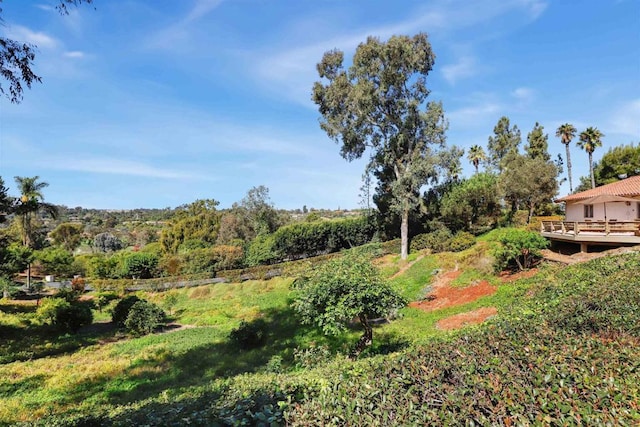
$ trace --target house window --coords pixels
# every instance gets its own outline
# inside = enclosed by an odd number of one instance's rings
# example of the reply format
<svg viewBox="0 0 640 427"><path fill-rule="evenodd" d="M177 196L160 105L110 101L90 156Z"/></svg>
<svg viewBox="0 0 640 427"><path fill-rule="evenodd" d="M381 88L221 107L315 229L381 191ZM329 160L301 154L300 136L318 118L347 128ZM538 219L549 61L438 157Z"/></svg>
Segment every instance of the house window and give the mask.
<svg viewBox="0 0 640 427"><path fill-rule="evenodd" d="M584 205L584 218L593 218L593 205Z"/></svg>
<svg viewBox="0 0 640 427"><path fill-rule="evenodd" d="M636 209L636 213L637 219L640 219L640 203L637 203Z"/></svg>

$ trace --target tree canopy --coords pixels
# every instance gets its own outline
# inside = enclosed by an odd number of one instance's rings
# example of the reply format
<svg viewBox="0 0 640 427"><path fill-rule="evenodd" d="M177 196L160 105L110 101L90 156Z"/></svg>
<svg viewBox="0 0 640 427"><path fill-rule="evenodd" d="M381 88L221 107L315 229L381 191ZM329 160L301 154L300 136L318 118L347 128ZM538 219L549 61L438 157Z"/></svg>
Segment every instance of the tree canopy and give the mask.
<svg viewBox="0 0 640 427"><path fill-rule="evenodd" d="M549 161L551 156L548 151L548 135L544 133L544 127L537 122L536 122L532 131L528 133L527 138L528 145L524 148L527 154L530 158L541 158L546 161Z"/></svg>
<svg viewBox="0 0 640 427"><path fill-rule="evenodd" d="M564 144L566 148L566 159L568 172L568 176L570 188L570 192L573 192L572 171L572 166L570 154L570 144L575 135L577 131L575 127L572 124L566 123L559 126L556 131L556 137L560 138L562 144Z"/></svg>
<svg viewBox="0 0 640 427"><path fill-rule="evenodd" d="M0 37L0 75L8 84L8 86L0 84L0 93L4 95L13 103L19 103L23 98L24 86L29 89L34 82L39 83L43 80L33 71L33 67L37 50L37 46L10 39L5 37ZM56 7L61 14L68 14L68 6L77 6L83 3L91 4L94 0L59 0ZM2 23L2 13L3 9L0 6L0 23Z"/></svg>
<svg viewBox="0 0 640 427"><path fill-rule="evenodd" d="M610 183L632 176L640 174L640 143L636 145L632 143L627 145L622 145L610 148L602 157L599 162L595 162L593 170L594 175L595 185L598 186ZM581 182L576 191L583 191L591 188L590 177L581 177Z"/></svg>
<svg viewBox="0 0 640 427"><path fill-rule="evenodd" d="M579 134L579 141L577 142L577 146L583 149L587 152L589 160L589 165L591 181L591 188L595 188L595 182L593 162L593 153L595 149L602 146L601 138L605 136L597 128L593 127L589 127Z"/></svg>
<svg viewBox="0 0 640 427"><path fill-rule="evenodd" d="M391 196L390 208L401 216L402 259L406 259L408 252L408 230L409 214L412 208L418 205L420 199L419 189L430 180L436 180L440 173L451 165L451 151L448 157L445 133L448 127L441 102L427 102L428 92L425 79L433 67L435 58L426 34L422 33L412 36L393 36L385 43L374 37L370 37L357 48L350 68L344 67L344 53L338 50L327 51L316 68L322 81L314 83L313 98L321 115L320 125L330 138L341 145L340 154L349 161L359 158L368 153L369 159L367 171L384 171L389 178L385 189Z"/></svg>
<svg viewBox="0 0 640 427"><path fill-rule="evenodd" d="M500 172L503 170L505 163L509 161L511 157L517 153L521 140L521 134L516 124L511 128L509 118L505 116L500 118L493 131L494 135L488 138L488 146L489 164Z"/></svg>
<svg viewBox="0 0 640 427"><path fill-rule="evenodd" d="M212 246L216 242L219 226L219 214L216 208L219 204L216 200L210 199L205 200L199 200L187 205L181 206L170 222L162 231L161 236L159 241L164 251L168 253L176 253L181 244L190 240L199 240L207 245Z"/></svg>
<svg viewBox="0 0 640 427"><path fill-rule="evenodd" d="M316 324L327 334L337 334L345 330L352 319L357 318L364 329L363 335L355 347L352 354L356 356L373 342L373 333L370 320L374 318L388 315L389 313L406 305L406 300L384 281L375 267L366 259L358 255L348 254L318 265L305 276L293 283L297 293L293 306L305 324Z"/></svg>

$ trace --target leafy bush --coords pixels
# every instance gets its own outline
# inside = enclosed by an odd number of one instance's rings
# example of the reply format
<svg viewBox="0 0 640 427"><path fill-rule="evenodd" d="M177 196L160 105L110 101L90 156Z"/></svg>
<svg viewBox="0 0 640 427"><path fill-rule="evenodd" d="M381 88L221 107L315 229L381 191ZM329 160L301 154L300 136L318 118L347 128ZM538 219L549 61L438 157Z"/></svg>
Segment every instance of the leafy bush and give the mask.
<svg viewBox="0 0 640 427"><path fill-rule="evenodd" d="M310 369L322 364L327 363L332 360L333 355L331 353L327 345L322 345L320 346L313 346L305 348L298 348L294 349L294 361L297 367L306 369Z"/></svg>
<svg viewBox="0 0 640 427"><path fill-rule="evenodd" d="M57 315L58 311L66 308L70 306L70 303L63 298L54 298L48 297L42 299L36 312L36 316L40 321L54 325Z"/></svg>
<svg viewBox="0 0 640 427"><path fill-rule="evenodd" d="M460 231L451 238L449 242L449 250L453 252L458 252L462 251L471 247L475 244L475 236L468 232Z"/></svg>
<svg viewBox="0 0 640 427"><path fill-rule="evenodd" d="M338 251L362 245L371 241L376 231L374 221L370 218L364 217L306 223L297 223L282 227L273 234L273 252L280 255L284 259L299 259Z"/></svg>
<svg viewBox="0 0 640 427"><path fill-rule="evenodd" d="M549 242L538 233L531 232L520 229L506 229L497 236L497 240L501 245L495 249L493 254L496 259L496 269L501 270L515 264L519 270L524 270L530 268L535 261L541 257L541 250L549 247Z"/></svg>
<svg viewBox="0 0 640 427"><path fill-rule="evenodd" d="M247 350L260 347L265 344L267 337L267 323L262 319L256 319L250 322L242 321L238 327L232 330L229 336L230 340L236 344L242 349Z"/></svg>
<svg viewBox="0 0 640 427"><path fill-rule="evenodd" d="M446 228L441 228L431 232L417 235L412 238L410 245L410 251L414 252L425 249L430 249L434 253L446 251L450 250L450 242L453 236L450 230Z"/></svg>
<svg viewBox="0 0 640 427"><path fill-rule="evenodd" d="M267 264L272 264L278 261L281 257L277 252L275 248L275 239L273 235L258 235L251 243L248 248L246 258L246 264L250 267Z"/></svg>
<svg viewBox="0 0 640 427"><path fill-rule="evenodd" d="M125 329L129 332L135 335L144 335L149 334L163 325L166 321L166 314L160 307L150 302L143 300L139 300L132 305L124 323Z"/></svg>
<svg viewBox="0 0 640 427"><path fill-rule="evenodd" d="M85 303L73 303L68 306L60 308L56 314L55 325L64 330L75 332L84 326L89 325L93 322L93 313L89 304Z"/></svg>
<svg viewBox="0 0 640 427"><path fill-rule="evenodd" d="M143 279L148 279L156 276L157 274L159 259L155 254L142 252L131 252L123 255L121 261L121 277Z"/></svg>
<svg viewBox="0 0 640 427"><path fill-rule="evenodd" d="M96 306L100 311L110 303L110 302L115 300L119 298L119 297L116 293L112 292L101 292L97 293L94 300Z"/></svg>
<svg viewBox="0 0 640 427"><path fill-rule="evenodd" d="M373 330L370 319L386 316L395 310L405 306L407 301L383 279L377 269L365 258L357 254L349 253L341 257L337 257L317 266L294 282L294 287L297 291L292 305L305 324L314 324L322 329L325 334L336 335L344 331L352 319L357 319L363 329L363 335L353 348L352 357L356 357L373 342Z"/></svg>
<svg viewBox="0 0 640 427"><path fill-rule="evenodd" d="M83 326L93 323L93 314L89 304L76 302L70 302L63 298L52 298L43 298L36 312L36 316L43 321L66 331L76 331Z"/></svg>
<svg viewBox="0 0 640 427"><path fill-rule="evenodd" d="M113 310L112 315L112 322L116 324L120 327L125 326L125 322L133 305L142 300L138 296L134 295L131 295L124 298L117 303Z"/></svg>

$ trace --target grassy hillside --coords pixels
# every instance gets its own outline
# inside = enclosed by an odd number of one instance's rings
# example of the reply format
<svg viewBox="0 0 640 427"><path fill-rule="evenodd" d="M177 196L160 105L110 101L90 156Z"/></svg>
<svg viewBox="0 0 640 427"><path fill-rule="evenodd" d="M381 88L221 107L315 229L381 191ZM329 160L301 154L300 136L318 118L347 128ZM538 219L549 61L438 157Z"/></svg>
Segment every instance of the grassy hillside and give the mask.
<svg viewBox="0 0 640 427"><path fill-rule="evenodd" d="M375 328L373 346L360 361L352 362L342 356L360 333L356 330L339 337L325 337L312 328L301 326L289 307L291 279L224 284L143 295L170 310L179 325L189 325L166 333L131 339L111 331L89 330L84 335L49 338L49 352L45 341L48 333L37 325L28 308L2 305L2 332L11 332L9 350L3 350L8 360L19 348L32 358L0 365L0 421L9 425L22 421L42 425L200 425L268 422L293 424L336 425L440 424L465 419L479 424L600 423L615 421L630 425L640 422L640 356L636 350L640 340L640 260L637 254L602 259L569 268L545 267L534 277L504 284L493 276L486 263L486 242L459 254L414 257L408 266L391 256L378 261L384 273L412 301L424 296L439 269L449 270L459 267L466 271L451 286L463 286L486 279L497 287L496 293L466 304L428 312L409 307L402 310L398 319ZM270 325L266 346L245 352L228 341L228 333L242 321L259 317ZM497 307L499 315L485 326L445 333L434 326L439 319L488 305ZM20 332L23 337L32 334L40 339L19 340ZM59 340L68 343L67 347L56 347Z"/></svg>

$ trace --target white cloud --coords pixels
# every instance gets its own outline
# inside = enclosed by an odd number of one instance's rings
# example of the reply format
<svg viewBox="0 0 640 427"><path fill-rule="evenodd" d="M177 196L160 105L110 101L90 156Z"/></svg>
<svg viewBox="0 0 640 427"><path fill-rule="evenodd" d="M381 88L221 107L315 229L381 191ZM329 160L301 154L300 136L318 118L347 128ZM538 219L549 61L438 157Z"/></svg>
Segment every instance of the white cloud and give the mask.
<svg viewBox="0 0 640 427"><path fill-rule="evenodd" d="M194 5L183 18L172 24L154 33L144 41L143 45L151 49L172 50L179 49L184 52L185 46L190 46L194 31L198 28L193 24L208 14L222 4L224 0L197 0Z"/></svg>
<svg viewBox="0 0 640 427"><path fill-rule="evenodd" d="M153 178L200 180L204 177L192 172L173 170L165 168L161 168L134 161L122 159L101 157L63 156L54 156L48 157L45 161L35 162L42 168L46 168L67 171L72 171L92 173L148 177Z"/></svg>
<svg viewBox="0 0 640 427"><path fill-rule="evenodd" d="M254 78L257 83L263 85L267 90L306 106L311 106L310 95L312 85L317 76L315 65L327 50L338 48L344 52L347 60L360 42L365 41L368 36L374 35L384 40L395 34L407 34L428 30L430 35L441 33L448 33L480 24L484 24L501 15L511 12L524 10L530 19L538 16L544 9L545 3L538 0L515 0L507 1L487 0L480 2L438 1L431 3L428 8L414 10L408 19L386 26L362 28L301 46L288 46L280 51L267 50L262 52L251 52L248 57L252 65L246 69L255 73ZM475 62L471 56L462 57L459 63L445 66L443 73L450 82L473 75ZM320 24L317 28L308 28L309 33L316 34L319 39L323 37L325 30ZM280 38L288 43L295 39L283 34Z"/></svg>
<svg viewBox="0 0 640 427"><path fill-rule="evenodd" d="M635 139L637 143L640 138L640 99L636 99L622 105L620 108L615 109L608 122L607 131L627 135Z"/></svg>
<svg viewBox="0 0 640 427"><path fill-rule="evenodd" d="M516 101L512 108L519 110L527 109L535 99L535 92L533 89L526 87L519 87L514 90L510 94L512 98Z"/></svg>
<svg viewBox="0 0 640 427"><path fill-rule="evenodd" d="M189 23L193 21L197 20L205 16L213 10L217 8L224 0L197 0L195 4L189 12L186 17L183 21L185 23Z"/></svg>
<svg viewBox="0 0 640 427"><path fill-rule="evenodd" d="M492 101L481 103L451 111L447 115L451 125L459 129L460 128L473 127L485 122L488 119L498 116L503 109L503 106L499 103Z"/></svg>
<svg viewBox="0 0 640 427"><path fill-rule="evenodd" d="M26 27L17 25L11 25L4 34L9 38L25 43L33 44L42 49L53 49L58 45L58 41L54 38L42 32L33 31Z"/></svg>
<svg viewBox="0 0 640 427"><path fill-rule="evenodd" d="M68 58L81 58L85 57L85 56L84 52L80 51L68 51L63 54L63 55Z"/></svg>
<svg viewBox="0 0 640 427"><path fill-rule="evenodd" d="M467 78L472 76L476 74L478 67L474 58L470 56L463 56L459 58L458 63L442 66L442 73L444 77L449 83L453 85L460 79Z"/></svg>
<svg viewBox="0 0 640 427"><path fill-rule="evenodd" d="M538 0L522 0L523 5L528 8L530 15L531 19L537 19L547 9L548 3L544 1Z"/></svg>

